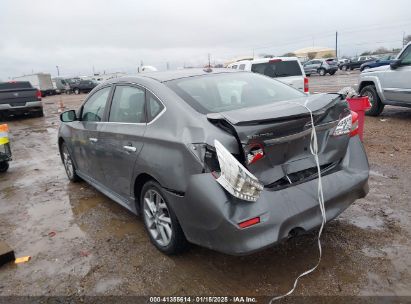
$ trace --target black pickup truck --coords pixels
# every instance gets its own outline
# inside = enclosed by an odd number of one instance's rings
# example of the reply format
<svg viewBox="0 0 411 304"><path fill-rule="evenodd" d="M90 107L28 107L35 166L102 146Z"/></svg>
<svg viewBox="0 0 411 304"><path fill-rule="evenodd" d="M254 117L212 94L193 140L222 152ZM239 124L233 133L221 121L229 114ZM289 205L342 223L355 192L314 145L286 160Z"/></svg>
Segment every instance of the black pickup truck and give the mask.
<svg viewBox="0 0 411 304"><path fill-rule="evenodd" d="M352 58L347 62L340 64L339 67L340 70L353 70L361 67L362 64L371 61L375 60L377 59L371 56L360 56L357 58Z"/></svg>
<svg viewBox="0 0 411 304"><path fill-rule="evenodd" d="M7 117L13 115L32 115L38 117L43 116L43 106L41 100L41 92L35 88L27 81L11 81L9 82L0 82L0 117Z"/></svg>

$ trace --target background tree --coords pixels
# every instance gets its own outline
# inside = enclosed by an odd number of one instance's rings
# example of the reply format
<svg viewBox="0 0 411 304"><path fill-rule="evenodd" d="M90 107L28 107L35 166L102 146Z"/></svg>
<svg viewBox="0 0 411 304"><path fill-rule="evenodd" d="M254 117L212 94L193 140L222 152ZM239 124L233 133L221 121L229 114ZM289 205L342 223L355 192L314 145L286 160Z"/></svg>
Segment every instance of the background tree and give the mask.
<svg viewBox="0 0 411 304"><path fill-rule="evenodd" d="M284 54L281 56L288 57L295 57L296 56L295 53L289 52Z"/></svg>
<svg viewBox="0 0 411 304"><path fill-rule="evenodd" d="M323 55L323 58L331 58L336 57L331 53L325 53L327 54Z"/></svg>
<svg viewBox="0 0 411 304"><path fill-rule="evenodd" d="M365 56L370 55L373 53L370 51L366 51L362 53L361 52L360 56Z"/></svg>
<svg viewBox="0 0 411 304"><path fill-rule="evenodd" d="M311 60L315 58L317 54L317 52L309 52L307 55L308 59Z"/></svg>
<svg viewBox="0 0 411 304"><path fill-rule="evenodd" d="M381 54L385 54L390 52L389 50L384 47L379 47L381 48L376 49L372 54L376 55Z"/></svg>

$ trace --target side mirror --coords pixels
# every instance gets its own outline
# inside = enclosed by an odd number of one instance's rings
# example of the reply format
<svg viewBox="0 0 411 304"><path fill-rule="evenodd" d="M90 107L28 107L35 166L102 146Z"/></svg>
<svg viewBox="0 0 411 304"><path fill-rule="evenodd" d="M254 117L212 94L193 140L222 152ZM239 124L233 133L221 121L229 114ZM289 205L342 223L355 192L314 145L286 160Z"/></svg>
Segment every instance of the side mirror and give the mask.
<svg viewBox="0 0 411 304"><path fill-rule="evenodd" d="M60 120L63 122L71 122L77 120L77 118L75 110L70 110L63 112L60 116Z"/></svg>
<svg viewBox="0 0 411 304"><path fill-rule="evenodd" d="M393 60L390 64L391 69L397 69L400 65L401 67L401 59L397 59Z"/></svg>

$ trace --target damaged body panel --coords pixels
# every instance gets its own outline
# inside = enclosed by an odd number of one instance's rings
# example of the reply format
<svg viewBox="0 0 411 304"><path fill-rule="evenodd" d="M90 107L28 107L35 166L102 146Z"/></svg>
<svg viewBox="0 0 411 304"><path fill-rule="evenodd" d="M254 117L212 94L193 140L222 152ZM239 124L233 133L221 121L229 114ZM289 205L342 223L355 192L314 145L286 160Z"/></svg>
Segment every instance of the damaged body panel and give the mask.
<svg viewBox="0 0 411 304"><path fill-rule="evenodd" d="M327 220L333 219L357 199L366 196L369 165L359 137L351 134L351 115L345 100L338 94L306 95L273 79L252 73L223 70L212 72L197 70L182 71L147 73L141 76L117 78L102 84L94 89L79 110L68 120L63 112L59 136L59 146L67 173L71 180L78 175L101 191L133 212L142 214L151 240L156 247L166 253L176 253L185 241L230 254L247 254L274 244L298 229L309 230L321 225L321 215L317 197L318 174L315 161L310 149L312 127L311 110L318 140L318 152L324 191ZM93 110L92 102L105 104L97 121L88 121L84 113ZM119 95L119 88L129 87L130 93ZM96 101L102 93L104 89L104 100Z"/></svg>

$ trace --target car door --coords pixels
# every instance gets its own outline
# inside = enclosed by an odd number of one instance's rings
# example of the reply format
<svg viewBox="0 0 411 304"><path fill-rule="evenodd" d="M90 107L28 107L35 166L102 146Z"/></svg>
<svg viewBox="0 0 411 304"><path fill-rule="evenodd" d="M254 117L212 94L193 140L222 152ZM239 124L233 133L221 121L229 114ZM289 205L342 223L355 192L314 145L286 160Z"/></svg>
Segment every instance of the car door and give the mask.
<svg viewBox="0 0 411 304"><path fill-rule="evenodd" d="M389 69L384 73L382 87L383 85L384 96L389 100L401 102L411 103L411 45L409 45L401 54L398 58L402 61L399 67L395 69Z"/></svg>
<svg viewBox="0 0 411 304"><path fill-rule="evenodd" d="M73 127L72 140L73 153L76 165L80 175L84 175L98 181L102 181L103 177L102 171L98 164L98 159L99 149L98 147L99 133L103 125L100 123L105 121L107 101L111 90L111 86L107 86L102 88L91 95L87 99L80 110L80 117L78 121L74 121L71 125Z"/></svg>
<svg viewBox="0 0 411 304"><path fill-rule="evenodd" d="M101 162L105 178L104 185L120 197L129 204L133 201L133 185L132 180L134 165L143 146L143 140L146 127L146 112L145 89L137 85L129 84L117 84L114 89L113 95L108 116L108 120L105 124L100 136L103 151Z"/></svg>

